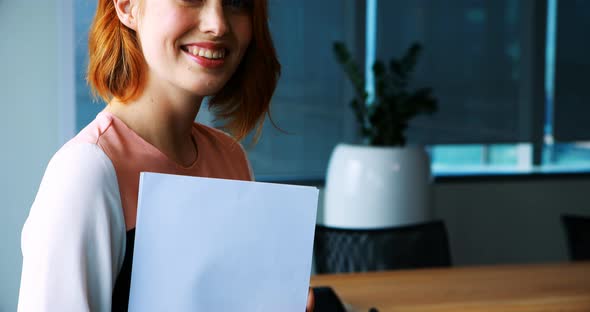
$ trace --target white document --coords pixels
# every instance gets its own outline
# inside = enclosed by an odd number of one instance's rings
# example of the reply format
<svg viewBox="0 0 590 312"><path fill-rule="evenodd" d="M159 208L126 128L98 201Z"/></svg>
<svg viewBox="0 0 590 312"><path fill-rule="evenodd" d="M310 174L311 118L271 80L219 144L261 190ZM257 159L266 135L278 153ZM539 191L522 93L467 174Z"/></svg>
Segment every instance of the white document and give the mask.
<svg viewBox="0 0 590 312"><path fill-rule="evenodd" d="M141 173L129 307L130 312L170 311L239 312L305 312L311 269L312 253L318 198L318 189L311 187L193 177L151 173Z"/></svg>

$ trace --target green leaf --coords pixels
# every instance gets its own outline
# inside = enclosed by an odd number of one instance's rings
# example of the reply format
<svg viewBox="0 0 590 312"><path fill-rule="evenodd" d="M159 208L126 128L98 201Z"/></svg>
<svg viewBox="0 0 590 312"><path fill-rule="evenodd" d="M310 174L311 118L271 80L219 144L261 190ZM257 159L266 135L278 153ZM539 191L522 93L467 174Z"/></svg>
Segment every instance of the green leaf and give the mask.
<svg viewBox="0 0 590 312"><path fill-rule="evenodd" d="M353 85L356 95L351 102L351 107L358 123L361 136L367 140L371 145L384 146L404 146L406 142L406 132L411 119L420 114L432 114L438 110L438 103L432 94L433 90L429 88L423 88L413 91L408 90L410 78L418 62L422 49L421 43L414 43L408 48L400 59L390 58L387 68L383 61L377 60L372 67L375 78L375 97L373 103L367 103L368 95L365 89L365 83L364 76L343 42L334 42L333 49L337 60Z"/></svg>

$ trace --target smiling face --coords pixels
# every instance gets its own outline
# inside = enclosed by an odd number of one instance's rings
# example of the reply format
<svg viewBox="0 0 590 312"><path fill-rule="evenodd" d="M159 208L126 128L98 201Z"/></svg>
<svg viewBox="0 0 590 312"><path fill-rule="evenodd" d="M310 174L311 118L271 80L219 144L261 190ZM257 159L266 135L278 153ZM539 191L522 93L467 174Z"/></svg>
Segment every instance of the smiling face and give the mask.
<svg viewBox="0 0 590 312"><path fill-rule="evenodd" d="M251 0L141 0L141 2L115 0L119 17L124 24L136 31L147 66L148 88L151 86L179 88L194 95L203 96L212 95L219 91L235 72L248 48L252 37L251 12Z"/></svg>

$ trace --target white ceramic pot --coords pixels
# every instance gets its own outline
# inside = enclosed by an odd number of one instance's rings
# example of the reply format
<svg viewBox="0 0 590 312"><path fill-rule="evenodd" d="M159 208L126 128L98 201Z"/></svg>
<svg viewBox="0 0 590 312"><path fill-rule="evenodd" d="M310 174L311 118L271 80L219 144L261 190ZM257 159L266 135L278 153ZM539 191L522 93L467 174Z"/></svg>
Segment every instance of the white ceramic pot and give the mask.
<svg viewBox="0 0 590 312"><path fill-rule="evenodd" d="M323 223L328 226L350 228L373 228L386 227L427 221L432 219L431 198L431 179L429 158L423 147L376 147L356 145L340 144L334 149L329 163L324 196L324 218Z"/></svg>

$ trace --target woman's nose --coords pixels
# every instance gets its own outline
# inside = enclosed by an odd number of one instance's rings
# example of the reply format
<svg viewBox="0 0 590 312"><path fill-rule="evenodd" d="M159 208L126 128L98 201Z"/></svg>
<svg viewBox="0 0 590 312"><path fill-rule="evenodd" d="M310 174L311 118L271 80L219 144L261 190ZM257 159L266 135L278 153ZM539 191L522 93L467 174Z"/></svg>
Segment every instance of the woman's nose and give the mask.
<svg viewBox="0 0 590 312"><path fill-rule="evenodd" d="M199 27L200 31L204 33L208 33L217 37L220 37L226 34L229 28L225 15L222 0L208 0L210 1L205 1L205 5L201 9L200 14L200 18Z"/></svg>

